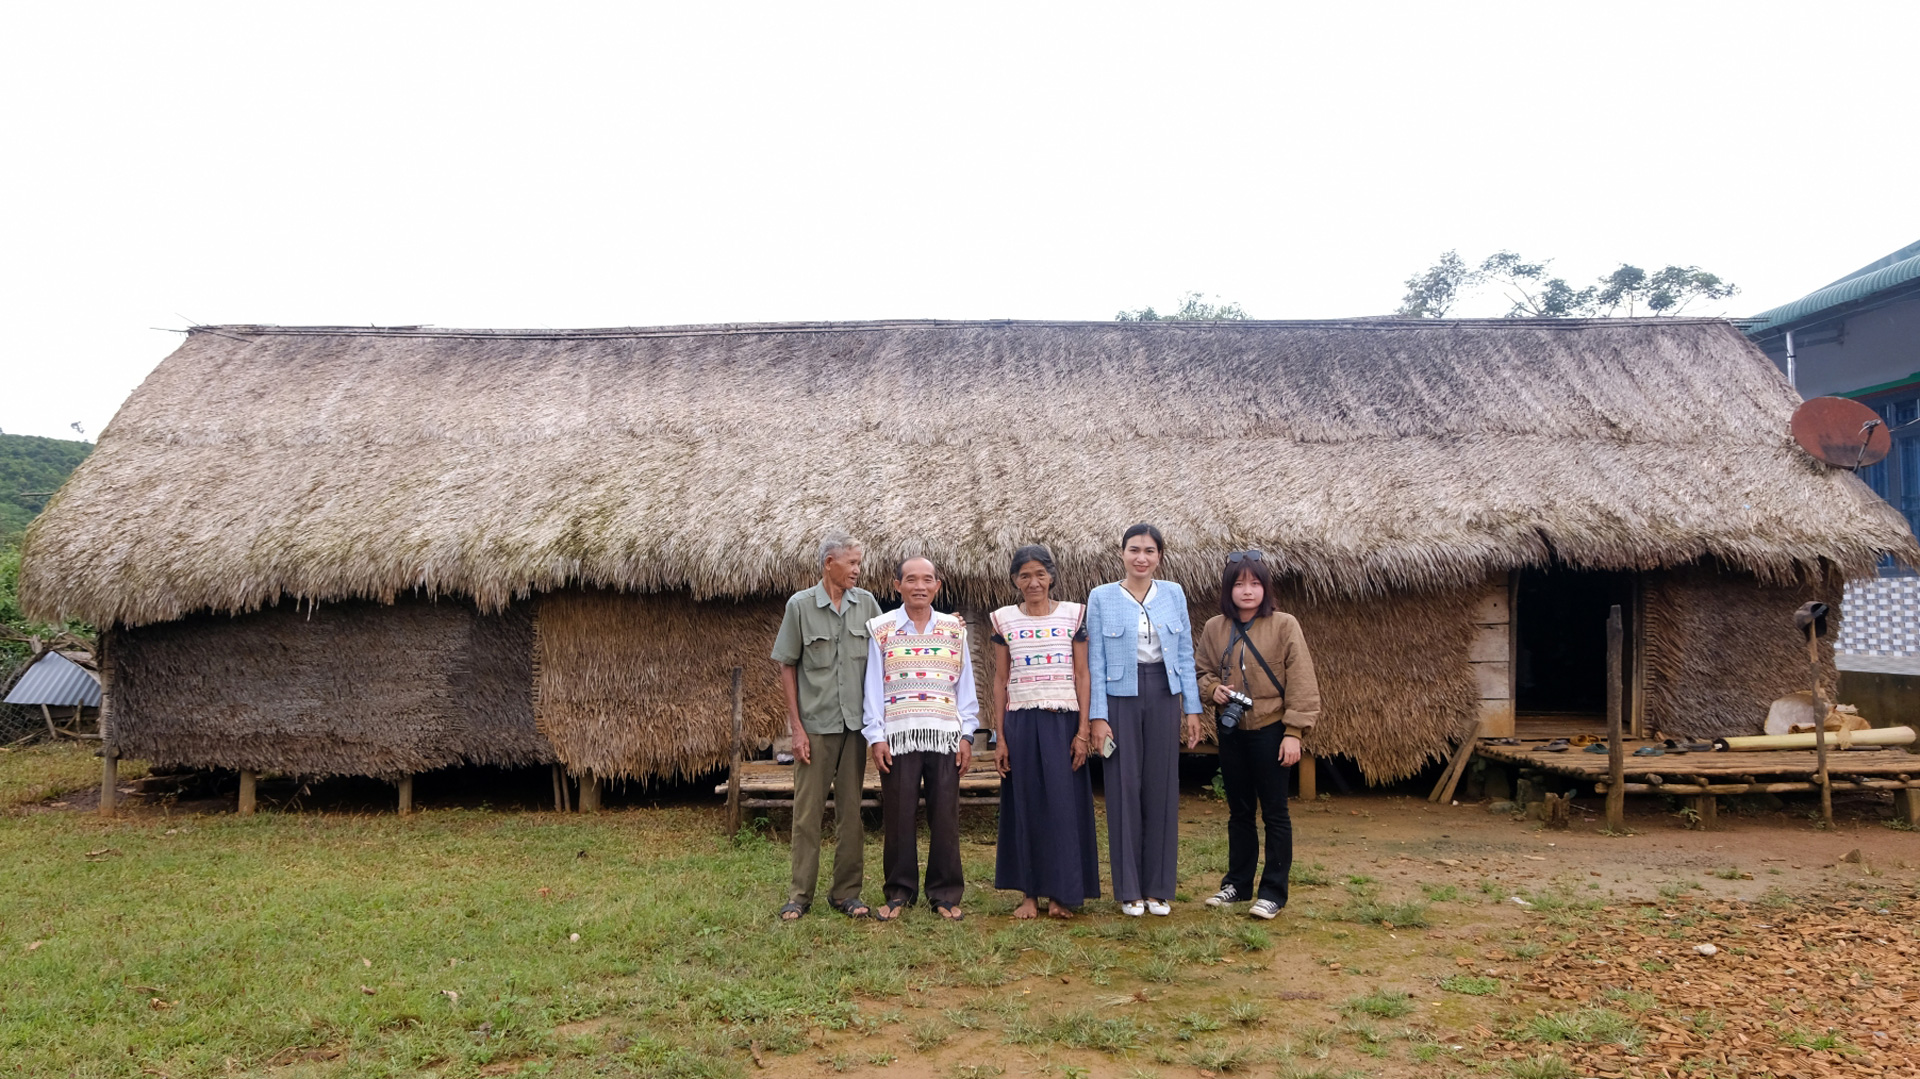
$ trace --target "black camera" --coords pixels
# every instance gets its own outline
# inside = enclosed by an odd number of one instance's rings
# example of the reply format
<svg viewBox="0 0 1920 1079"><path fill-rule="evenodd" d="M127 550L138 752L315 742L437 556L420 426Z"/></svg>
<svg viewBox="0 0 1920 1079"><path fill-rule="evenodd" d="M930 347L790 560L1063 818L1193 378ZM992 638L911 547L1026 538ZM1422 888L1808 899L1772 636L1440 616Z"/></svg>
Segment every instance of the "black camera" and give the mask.
<svg viewBox="0 0 1920 1079"><path fill-rule="evenodd" d="M1218 707L1217 721L1220 728L1229 729L1237 727L1245 713L1255 704L1251 697L1228 687L1228 702Z"/></svg>

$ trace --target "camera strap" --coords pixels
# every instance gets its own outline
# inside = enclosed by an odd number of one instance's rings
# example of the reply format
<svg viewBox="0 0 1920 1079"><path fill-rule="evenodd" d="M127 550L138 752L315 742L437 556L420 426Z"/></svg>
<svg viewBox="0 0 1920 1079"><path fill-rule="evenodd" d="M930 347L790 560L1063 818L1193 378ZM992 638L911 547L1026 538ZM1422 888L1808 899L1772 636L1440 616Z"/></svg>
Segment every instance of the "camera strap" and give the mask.
<svg viewBox="0 0 1920 1079"><path fill-rule="evenodd" d="M1251 652L1261 668L1268 676L1273 686L1284 696L1285 692L1284 683L1274 673L1262 654L1253 643L1245 630L1245 626L1237 619L1232 619L1237 639L1244 644L1247 650Z"/></svg>

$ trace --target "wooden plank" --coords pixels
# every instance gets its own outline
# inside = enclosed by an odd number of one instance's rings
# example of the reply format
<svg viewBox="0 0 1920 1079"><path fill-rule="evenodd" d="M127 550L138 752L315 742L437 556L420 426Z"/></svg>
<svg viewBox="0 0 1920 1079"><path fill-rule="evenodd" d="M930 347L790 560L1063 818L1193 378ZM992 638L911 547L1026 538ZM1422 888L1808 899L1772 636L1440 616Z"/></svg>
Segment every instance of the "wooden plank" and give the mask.
<svg viewBox="0 0 1920 1079"><path fill-rule="evenodd" d="M1498 624L1510 622L1507 582L1503 579L1496 582L1489 582L1488 588L1476 601L1468 619L1475 624Z"/></svg>
<svg viewBox="0 0 1920 1079"><path fill-rule="evenodd" d="M778 808L791 809L793 802L792 798L782 799L747 798L742 801L743 806L749 808ZM977 806L998 805L1001 800L997 797L963 797L957 800L960 806ZM864 808L879 808L880 802L876 799L863 799L860 804ZM828 798L825 804L829 809L835 806L834 799ZM923 798L920 804L924 804Z"/></svg>
<svg viewBox="0 0 1920 1079"><path fill-rule="evenodd" d="M1505 661L1497 662L1475 662L1470 664L1476 681L1477 696L1481 699L1510 699L1511 669Z"/></svg>
<svg viewBox="0 0 1920 1079"><path fill-rule="evenodd" d="M1475 730L1467 735L1458 745L1429 796L1429 801L1443 804L1451 800L1452 794L1473 755L1479 736L1477 724Z"/></svg>
<svg viewBox="0 0 1920 1079"><path fill-rule="evenodd" d="M1609 789L1606 800L1605 814L1607 829L1617 834L1624 832L1624 744L1622 698L1622 665L1623 627L1620 606L1612 605L1606 625L1607 643L1607 696Z"/></svg>
<svg viewBox="0 0 1920 1079"><path fill-rule="evenodd" d="M1632 751L1642 746L1662 744L1645 740L1627 740L1627 774L1680 770L1717 775L1795 774L1809 777L1817 771L1817 759L1810 750L1771 750L1733 753L1719 752L1672 753L1651 757L1633 757ZM1536 750L1546 739L1536 739L1516 745L1482 744L1478 751L1482 756L1569 775L1606 778L1610 765L1604 755L1589 754L1576 749L1560 753L1543 753ZM1902 750L1856 748L1837 754L1834 767L1849 773L1888 775L1920 772L1914 756Z"/></svg>
<svg viewBox="0 0 1920 1079"><path fill-rule="evenodd" d="M1479 736L1483 738L1501 738L1514 736L1516 728L1516 715L1513 701L1509 699L1484 699L1479 702Z"/></svg>
<svg viewBox="0 0 1920 1079"><path fill-rule="evenodd" d="M1509 662L1509 625L1503 623L1492 625L1475 625L1469 647L1469 660L1473 662Z"/></svg>

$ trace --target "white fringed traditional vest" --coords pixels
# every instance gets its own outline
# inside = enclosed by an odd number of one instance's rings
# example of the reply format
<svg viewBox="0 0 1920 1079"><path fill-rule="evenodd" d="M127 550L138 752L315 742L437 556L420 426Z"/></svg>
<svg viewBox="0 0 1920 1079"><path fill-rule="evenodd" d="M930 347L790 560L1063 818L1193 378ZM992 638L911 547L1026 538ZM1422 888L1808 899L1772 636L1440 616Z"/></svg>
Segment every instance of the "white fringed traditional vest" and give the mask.
<svg viewBox="0 0 1920 1079"><path fill-rule="evenodd" d="M967 647L965 624L960 617L933 612L925 632L915 632L910 619L898 623L894 613L869 621L869 631L877 642L882 662L884 722L888 746L892 753L920 752L953 753L962 731L958 708L958 686Z"/></svg>

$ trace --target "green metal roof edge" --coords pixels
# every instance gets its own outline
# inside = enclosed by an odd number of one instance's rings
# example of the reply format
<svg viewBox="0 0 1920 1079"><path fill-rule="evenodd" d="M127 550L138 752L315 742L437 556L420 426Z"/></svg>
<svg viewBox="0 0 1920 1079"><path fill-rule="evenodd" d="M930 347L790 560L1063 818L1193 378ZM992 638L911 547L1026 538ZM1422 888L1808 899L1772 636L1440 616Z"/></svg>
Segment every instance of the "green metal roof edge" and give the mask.
<svg viewBox="0 0 1920 1079"><path fill-rule="evenodd" d="M1920 372L1916 372L1903 378L1833 395L1848 398L1858 398L1910 386L1920 385Z"/></svg>
<svg viewBox="0 0 1920 1079"><path fill-rule="evenodd" d="M1920 279L1920 254L1870 273L1845 280L1818 290L1800 299L1758 314L1743 330L1750 336L1756 336L1789 323L1796 322L1829 309L1857 301L1877 293Z"/></svg>

